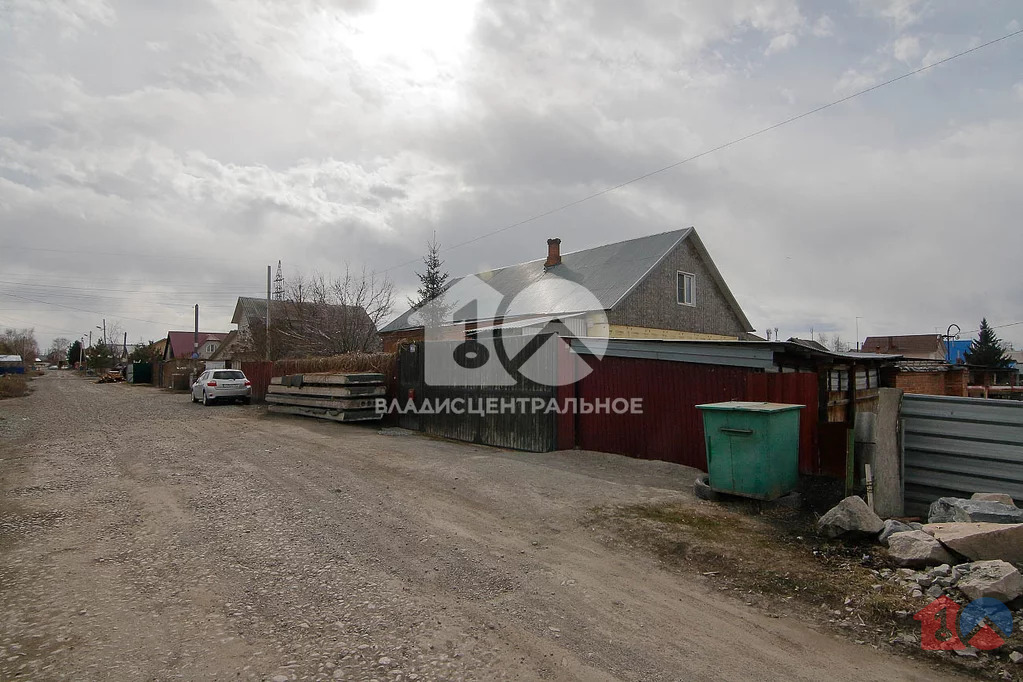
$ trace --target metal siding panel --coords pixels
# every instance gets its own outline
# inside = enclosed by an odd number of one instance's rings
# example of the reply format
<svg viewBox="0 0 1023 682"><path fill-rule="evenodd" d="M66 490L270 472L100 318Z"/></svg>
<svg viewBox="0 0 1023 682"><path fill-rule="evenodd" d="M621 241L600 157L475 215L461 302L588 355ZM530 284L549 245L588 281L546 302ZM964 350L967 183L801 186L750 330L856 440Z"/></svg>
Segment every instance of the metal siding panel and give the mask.
<svg viewBox="0 0 1023 682"><path fill-rule="evenodd" d="M943 495L968 496L975 492L1003 492L1023 501L1023 402L906 394L903 399L902 413L904 434L906 504L911 513L925 515L930 502Z"/></svg>
<svg viewBox="0 0 1023 682"><path fill-rule="evenodd" d="M577 441L581 448L628 455L644 459L665 460L705 470L706 464L702 419L696 404L745 399L748 369L654 360L641 360L607 356L595 366L594 371L578 383L579 398L591 402L619 398L644 398L643 414L579 414L577 421L578 426Z"/></svg>
<svg viewBox="0 0 1023 682"><path fill-rule="evenodd" d="M251 382L251 395L253 400L260 401L264 400L273 372L273 362L259 361L255 362L241 362L241 370Z"/></svg>

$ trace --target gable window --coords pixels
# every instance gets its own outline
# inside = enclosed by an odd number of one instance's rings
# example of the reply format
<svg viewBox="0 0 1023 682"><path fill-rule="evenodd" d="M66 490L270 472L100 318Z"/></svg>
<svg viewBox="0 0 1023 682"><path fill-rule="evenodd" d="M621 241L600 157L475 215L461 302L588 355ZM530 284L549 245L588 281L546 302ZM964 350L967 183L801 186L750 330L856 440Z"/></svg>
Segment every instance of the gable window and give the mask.
<svg viewBox="0 0 1023 682"><path fill-rule="evenodd" d="M209 353L213 353L216 349L216 345L211 343L207 345L206 351Z"/></svg>
<svg viewBox="0 0 1023 682"><path fill-rule="evenodd" d="M679 271L677 274L677 303L680 305L686 305L695 306L695 275Z"/></svg>

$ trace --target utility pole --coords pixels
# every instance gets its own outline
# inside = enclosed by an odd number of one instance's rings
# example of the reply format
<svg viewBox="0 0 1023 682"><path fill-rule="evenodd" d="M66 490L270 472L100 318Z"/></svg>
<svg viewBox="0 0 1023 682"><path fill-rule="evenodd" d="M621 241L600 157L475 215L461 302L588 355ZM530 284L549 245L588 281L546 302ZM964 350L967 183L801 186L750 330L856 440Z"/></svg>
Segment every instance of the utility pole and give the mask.
<svg viewBox="0 0 1023 682"><path fill-rule="evenodd" d="M192 359L198 359L199 355L198 346L199 348L199 305L195 303L194 310L194 322L193 345L193 350Z"/></svg>
<svg viewBox="0 0 1023 682"><path fill-rule="evenodd" d="M103 318L103 332L104 346L109 345L108 342L107 335L105 318Z"/></svg>
<svg viewBox="0 0 1023 682"><path fill-rule="evenodd" d="M267 286L266 309L266 314L265 319L266 323L265 336L265 360L270 361L270 318L271 296L271 265L267 265Z"/></svg>
<svg viewBox="0 0 1023 682"><path fill-rule="evenodd" d="M858 328L858 323L861 318L860 316L855 317L856 327L856 348L857 352L860 351L860 338Z"/></svg>

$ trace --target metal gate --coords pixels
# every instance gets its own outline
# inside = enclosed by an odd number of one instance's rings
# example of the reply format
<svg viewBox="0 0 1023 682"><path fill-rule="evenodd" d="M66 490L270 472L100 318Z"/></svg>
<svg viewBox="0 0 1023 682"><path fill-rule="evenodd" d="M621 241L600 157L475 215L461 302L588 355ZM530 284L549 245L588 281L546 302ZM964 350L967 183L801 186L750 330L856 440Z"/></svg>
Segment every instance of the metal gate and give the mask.
<svg viewBox="0 0 1023 682"><path fill-rule="evenodd" d="M457 385L432 385L426 379L426 363L451 357L462 341L417 342L400 348L398 359L398 394L395 398L400 405L408 405L409 401L420 411L427 404L434 407L440 404L459 405L460 411L446 410L432 413L408 411L399 415L399 426L462 441L535 452L546 452L556 449L556 412L533 409L533 399L541 399L547 404L557 395L554 387L538 383L519 374L510 385L488 385L471 377ZM503 410L482 414L464 409L472 405L495 404L499 406L515 401L521 406L523 399L531 406L527 409ZM556 372L557 354L554 344L547 344L536 354L536 361ZM513 339L504 341L513 355L526 340Z"/></svg>
<svg viewBox="0 0 1023 682"><path fill-rule="evenodd" d="M1023 500L1023 402L1014 401L907 394L903 397L902 416L904 447L904 470L906 514L926 515L929 503L942 496L968 497L975 492L1005 492L1017 500Z"/></svg>

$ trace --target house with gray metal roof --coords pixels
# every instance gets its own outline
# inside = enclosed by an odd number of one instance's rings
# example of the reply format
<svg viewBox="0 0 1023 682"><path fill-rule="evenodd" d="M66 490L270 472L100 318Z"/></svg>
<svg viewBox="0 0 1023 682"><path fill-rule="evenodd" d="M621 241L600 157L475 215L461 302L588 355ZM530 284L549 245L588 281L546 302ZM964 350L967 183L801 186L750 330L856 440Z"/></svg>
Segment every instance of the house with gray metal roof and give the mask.
<svg viewBox="0 0 1023 682"><path fill-rule="evenodd" d="M716 340L744 340L754 330L694 228L686 228L562 254L560 239L549 239L547 257L452 280L447 291L456 290L470 281L484 283L502 307L500 316L487 313L449 316L443 323L481 331L500 328L503 333L534 327L538 329L555 320L565 325L576 336L597 336L613 338ZM397 317L380 331L386 350L393 350L400 342L424 339L422 315L413 307Z"/></svg>

